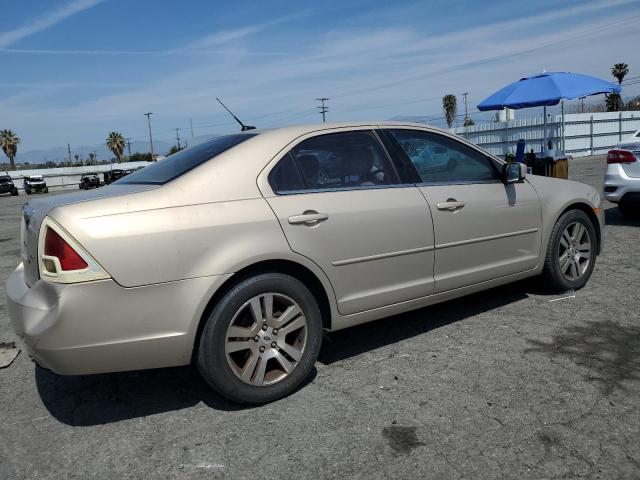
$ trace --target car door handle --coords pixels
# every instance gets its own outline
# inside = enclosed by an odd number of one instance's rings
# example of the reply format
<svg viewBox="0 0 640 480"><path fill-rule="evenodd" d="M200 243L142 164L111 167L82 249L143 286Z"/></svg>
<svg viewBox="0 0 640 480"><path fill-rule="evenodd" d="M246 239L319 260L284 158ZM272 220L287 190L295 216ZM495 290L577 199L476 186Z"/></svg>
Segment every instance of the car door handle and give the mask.
<svg viewBox="0 0 640 480"><path fill-rule="evenodd" d="M460 202L454 199L449 199L445 202L443 202L437 203L437 208L440 210L444 210L453 212L457 211L465 206L465 202Z"/></svg>
<svg viewBox="0 0 640 480"><path fill-rule="evenodd" d="M288 218L288 222L293 225L299 224L303 224L309 226L314 226L323 221L327 220L329 216L325 213L319 213L315 211L305 211L303 214L291 216Z"/></svg>

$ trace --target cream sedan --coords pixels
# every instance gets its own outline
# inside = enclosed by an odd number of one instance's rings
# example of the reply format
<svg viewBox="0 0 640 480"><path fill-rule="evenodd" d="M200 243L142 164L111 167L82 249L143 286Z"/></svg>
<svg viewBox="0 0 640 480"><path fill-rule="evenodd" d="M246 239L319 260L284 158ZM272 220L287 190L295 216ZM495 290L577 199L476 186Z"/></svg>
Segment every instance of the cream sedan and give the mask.
<svg viewBox="0 0 640 480"><path fill-rule="evenodd" d="M559 291L583 287L591 275L601 244L602 215L599 195L592 187L573 182L526 175L519 164L506 163L458 137L422 125L394 123L362 123L301 126L221 136L180 152L101 189L32 200L22 210L22 262L7 281L9 313L15 330L38 363L58 373L74 375L196 364L206 381L223 396L242 403L264 403L291 393L309 375L320 349L323 330L334 331L541 274L549 287ZM414 145L442 152L433 166Z"/></svg>

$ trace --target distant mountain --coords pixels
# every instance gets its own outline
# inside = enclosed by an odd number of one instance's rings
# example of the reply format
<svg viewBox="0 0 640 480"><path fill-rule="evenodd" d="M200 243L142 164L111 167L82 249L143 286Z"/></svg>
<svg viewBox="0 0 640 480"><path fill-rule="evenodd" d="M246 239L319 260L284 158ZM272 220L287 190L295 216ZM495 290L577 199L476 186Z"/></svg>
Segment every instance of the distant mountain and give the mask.
<svg viewBox="0 0 640 480"><path fill-rule="evenodd" d="M68 161L68 148L65 146L42 150L18 151L15 160L19 163L43 163L47 161L52 161L56 163L63 161ZM104 145L71 147L71 155L75 161L74 155L78 155L83 160L88 158L90 153L95 152L98 160L102 160L109 159L114 157L113 153ZM131 153L145 153L150 151L149 142L141 142L131 142ZM164 141L154 141L154 151L158 154L164 154L171 148L172 144ZM129 154L126 147L125 155Z"/></svg>
<svg viewBox="0 0 640 480"><path fill-rule="evenodd" d="M45 150L31 150L23 152L19 151L14 160L18 163L44 163L47 161L52 161L56 163L63 161L68 161L68 150L65 145L64 147L57 147ZM95 152L98 160L102 160L114 158L113 154L104 144L95 146L84 146L76 147L72 146L71 154L75 162L75 154L84 160L88 158L90 153ZM166 154L175 143L158 140L153 140L155 154ZM146 153L150 151L149 142L141 141L133 141L130 146L132 154L137 152L142 153ZM209 134L192 138L183 139L182 146L186 140L187 146L192 146L218 135L214 134ZM8 161L3 155L0 159L0 164ZM128 151L125 147L124 155L128 155Z"/></svg>

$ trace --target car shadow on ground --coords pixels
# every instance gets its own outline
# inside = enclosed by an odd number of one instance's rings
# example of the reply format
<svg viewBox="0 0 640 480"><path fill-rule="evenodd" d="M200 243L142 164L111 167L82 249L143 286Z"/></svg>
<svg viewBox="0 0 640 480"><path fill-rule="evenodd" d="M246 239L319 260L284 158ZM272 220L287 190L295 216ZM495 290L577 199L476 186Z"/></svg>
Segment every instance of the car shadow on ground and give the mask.
<svg viewBox="0 0 640 480"><path fill-rule="evenodd" d="M212 409L224 411L237 411L252 407L230 402L220 396L208 386L194 367L190 366L129 372L78 376L61 376L36 365L35 370L36 385L43 404L52 416L62 423L74 426L87 426L104 424L188 408L203 403ZM314 379L317 373L314 367L313 372L300 388L303 388Z"/></svg>
<svg viewBox="0 0 640 480"><path fill-rule="evenodd" d="M605 225L622 226L636 226L640 227L640 211L634 216L626 217L622 215L617 207L612 207L605 210Z"/></svg>
<svg viewBox="0 0 640 480"><path fill-rule="evenodd" d="M640 326L623 326L616 322L608 320L586 322L582 325L571 326L554 336L550 342L544 342L536 340L527 340L532 346L525 350L525 354L535 352L546 354L550 357L564 357L581 366L585 367L587 371L584 376L585 381L598 383L604 396L608 396L616 389L625 390L625 382L634 381L640 381Z"/></svg>
<svg viewBox="0 0 640 480"><path fill-rule="evenodd" d="M539 293L539 288L534 281L529 280L516 283L471 295L461 300L457 299L379 320L374 323L369 323L325 335L319 361L325 365L334 363L380 347L396 343L428 332L441 327L520 300L527 298L527 293Z"/></svg>
<svg viewBox="0 0 640 480"><path fill-rule="evenodd" d="M38 391L44 405L53 417L63 423L74 426L89 426L109 423L192 407L202 402L213 409L225 411L241 410L248 407L232 403L217 395L191 366L140 371L80 376L60 376L50 371L36 366L35 378ZM324 364L330 364L387 345L429 332L434 329L526 298L528 293L536 290L535 283L524 281L468 296L464 301L455 300L330 334L325 337L319 361ZM317 373L316 369L300 389L313 380Z"/></svg>

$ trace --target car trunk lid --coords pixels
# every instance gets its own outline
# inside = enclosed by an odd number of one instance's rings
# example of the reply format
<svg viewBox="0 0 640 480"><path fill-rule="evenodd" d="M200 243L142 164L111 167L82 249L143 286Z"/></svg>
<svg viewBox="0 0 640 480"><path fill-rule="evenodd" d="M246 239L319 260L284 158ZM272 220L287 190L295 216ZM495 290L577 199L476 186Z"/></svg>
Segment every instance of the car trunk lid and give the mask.
<svg viewBox="0 0 640 480"><path fill-rule="evenodd" d="M21 257L24 265L25 281L30 286L39 279L38 260L38 242L40 229L42 222L49 212L57 207L77 203L88 202L102 198L132 194L157 188L157 185L125 184L127 185L112 185L99 189L34 199L25 204L22 210L21 227Z"/></svg>

